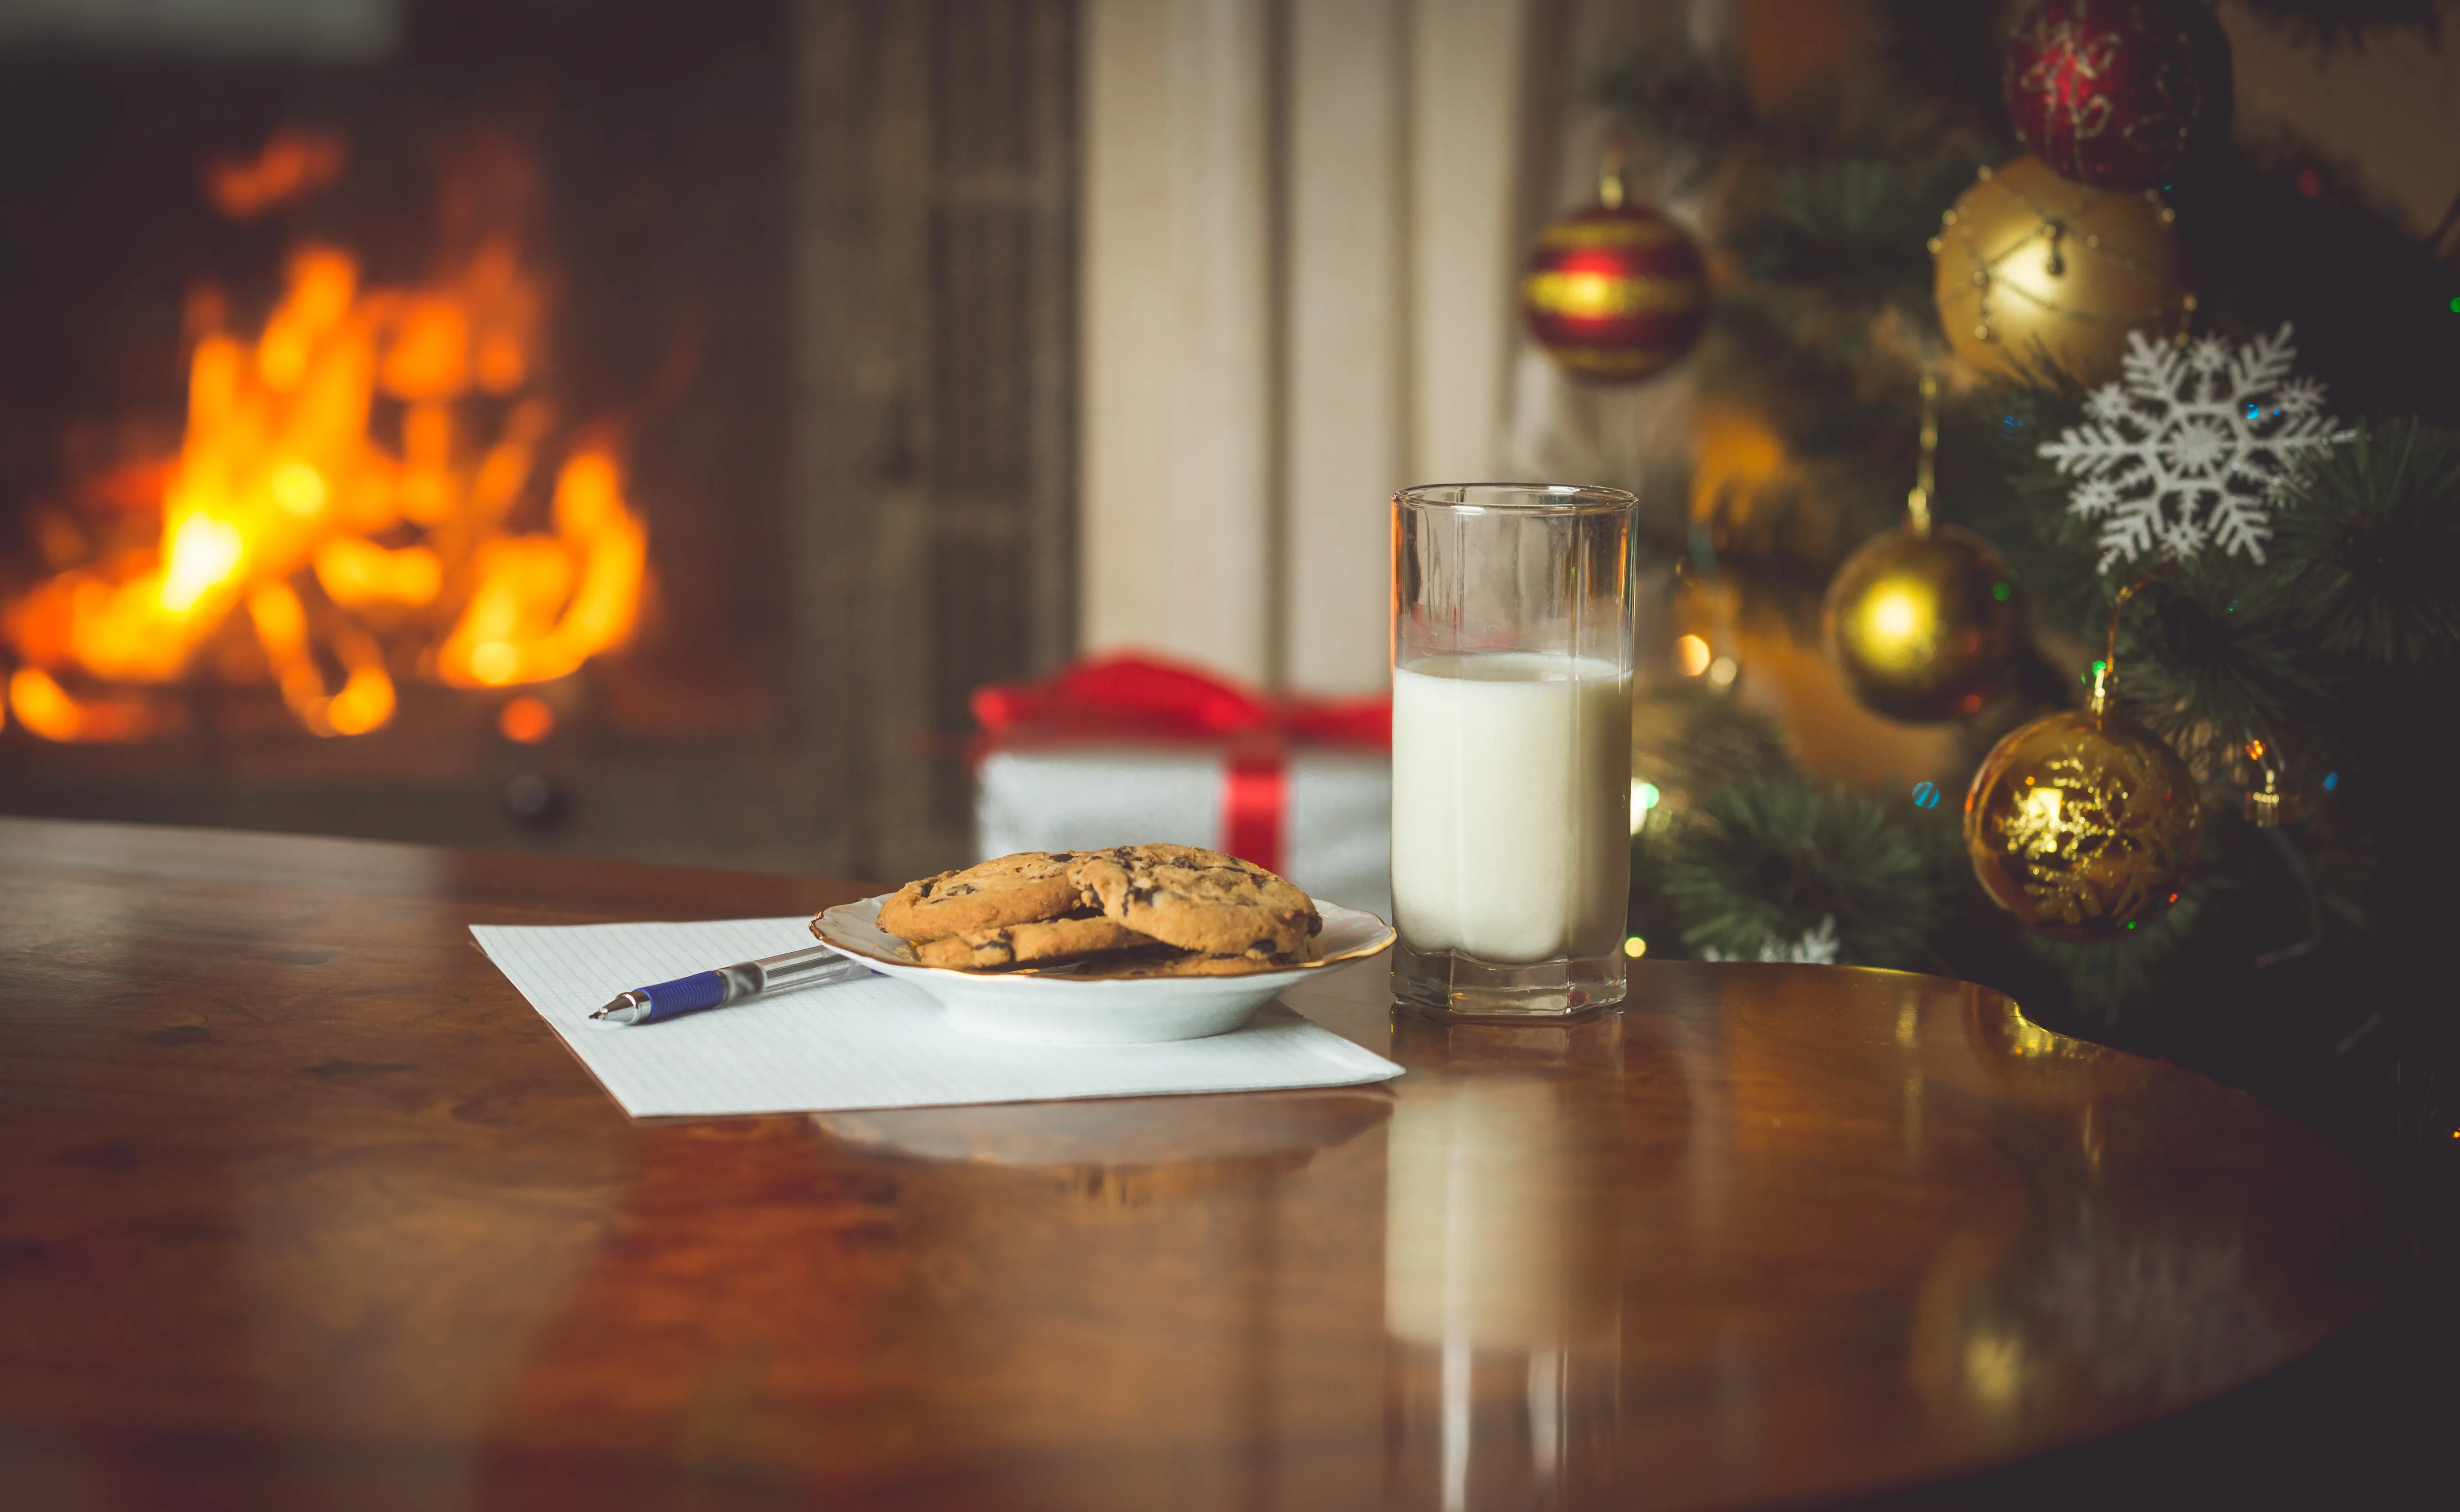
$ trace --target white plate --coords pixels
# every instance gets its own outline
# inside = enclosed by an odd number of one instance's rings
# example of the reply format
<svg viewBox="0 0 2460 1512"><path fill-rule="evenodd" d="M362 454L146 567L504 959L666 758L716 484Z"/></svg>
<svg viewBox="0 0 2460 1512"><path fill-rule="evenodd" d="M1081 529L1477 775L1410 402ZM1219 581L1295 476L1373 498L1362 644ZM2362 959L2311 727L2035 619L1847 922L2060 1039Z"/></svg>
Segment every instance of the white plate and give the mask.
<svg viewBox="0 0 2460 1512"><path fill-rule="evenodd" d="M923 965L914 959L908 943L877 928L878 912L889 893L827 910L813 922L813 932L823 943L862 959L877 972L918 986L944 1005L952 1026L980 1035L1010 1040L1066 1043L1135 1043L1200 1038L1236 1029L1278 993L1308 976L1372 955L1391 942L1394 932L1375 914L1313 900L1325 922L1317 942L1322 959L1304 966L1241 976L1097 979L1034 971L975 973Z"/></svg>

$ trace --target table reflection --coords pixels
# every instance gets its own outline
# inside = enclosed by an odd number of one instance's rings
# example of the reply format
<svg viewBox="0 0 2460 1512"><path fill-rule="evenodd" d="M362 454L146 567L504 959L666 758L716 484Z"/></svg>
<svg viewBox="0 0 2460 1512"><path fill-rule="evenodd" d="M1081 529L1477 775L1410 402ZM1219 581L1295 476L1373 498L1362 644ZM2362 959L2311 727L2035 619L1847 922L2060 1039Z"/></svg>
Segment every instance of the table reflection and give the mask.
<svg viewBox="0 0 2460 1512"><path fill-rule="evenodd" d="M604 1245L499 1404L483 1504L520 1508L628 1495L622 1465L577 1463L546 1449L607 1423L687 1478L771 1477L780 1497L833 1501L870 1484L884 1463L927 1443L936 1474L953 1483L997 1479L1009 1504L1084 1505L1074 1464L1019 1461L1032 1444L1063 1431L1123 1446L1105 1472L1104 1504L1232 1505L1355 1501L1350 1484L1319 1487L1278 1463L1281 1438L1343 1400L1372 1403L1375 1355L1328 1369L1302 1317L1325 1275L1372 1251L1378 1130L1393 1105L1380 1088L891 1110L675 1126L655 1142ZM1295 1222L1288 1208L1301 1186L1341 1216L1331 1224ZM1135 1453L1146 1441L1206 1446L1193 1460Z"/></svg>
<svg viewBox="0 0 2460 1512"><path fill-rule="evenodd" d="M1322 1150L1344 1144L1389 1117L1392 1100L1379 1087L1257 1095L1122 1099L859 1111L813 1115L814 1125L844 1144L903 1157L1038 1171L1059 1186L1131 1206L1301 1170Z"/></svg>
<svg viewBox="0 0 2460 1512"><path fill-rule="evenodd" d="M1615 1496L1622 1368L1620 1285L1622 1019L1619 1014L1573 1026L1432 1024L1404 1013L1395 1018L1394 1052L1408 1067L1388 1136L1385 1285L1387 1437L1386 1493L1394 1505L1445 1507L1587 1505Z"/></svg>
<svg viewBox="0 0 2460 1512"><path fill-rule="evenodd" d="M2185 1403L2257 1372L2287 1352L2291 1335L2250 1267L2242 1194L2179 1181L2175 1151L2150 1142L2132 1102L2153 1071L2149 1063L2040 1029L2004 1000L1974 1001L1962 1018L1962 1042L1974 1064L2024 1118L2003 1122L2000 1135L2028 1144L2027 1186L1980 1192L1926 1265L1913 1311L1908 1373L1933 1411L1969 1432L2012 1444L2030 1422L2088 1410L2093 1402Z"/></svg>

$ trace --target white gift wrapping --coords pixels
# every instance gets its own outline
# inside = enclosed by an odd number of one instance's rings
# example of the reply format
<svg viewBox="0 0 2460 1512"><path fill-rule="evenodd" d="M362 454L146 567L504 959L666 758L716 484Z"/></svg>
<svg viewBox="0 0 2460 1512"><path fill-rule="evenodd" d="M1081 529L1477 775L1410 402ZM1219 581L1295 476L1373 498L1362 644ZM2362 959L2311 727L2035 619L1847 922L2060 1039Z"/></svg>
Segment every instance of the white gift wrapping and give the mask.
<svg viewBox="0 0 2460 1512"><path fill-rule="evenodd" d="M1081 743L1002 748L983 758L975 777L976 848L982 859L1028 850L1081 850L1126 844L1171 842L1224 850L1229 753L1223 746L1087 740ZM1289 749L1278 871L1309 894L1390 918L1389 862L1390 763L1387 752L1340 746L1296 746Z"/></svg>

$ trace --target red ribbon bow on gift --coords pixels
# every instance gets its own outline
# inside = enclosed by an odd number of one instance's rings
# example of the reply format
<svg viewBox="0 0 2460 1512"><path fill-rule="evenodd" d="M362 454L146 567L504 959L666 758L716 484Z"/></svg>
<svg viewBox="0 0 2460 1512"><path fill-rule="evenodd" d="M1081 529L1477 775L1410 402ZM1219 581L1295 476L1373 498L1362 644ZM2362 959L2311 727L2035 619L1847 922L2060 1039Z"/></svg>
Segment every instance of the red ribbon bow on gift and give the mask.
<svg viewBox="0 0 2460 1512"><path fill-rule="evenodd" d="M1201 670L1134 654L1084 661L1042 682L988 684L974 691L970 703L986 745L1027 730L1037 736L1227 741L1230 748L1223 791L1223 849L1268 870L1280 871L1287 796L1287 746L1293 742L1343 744L1389 748L1391 715L1389 695L1343 699L1272 698Z"/></svg>

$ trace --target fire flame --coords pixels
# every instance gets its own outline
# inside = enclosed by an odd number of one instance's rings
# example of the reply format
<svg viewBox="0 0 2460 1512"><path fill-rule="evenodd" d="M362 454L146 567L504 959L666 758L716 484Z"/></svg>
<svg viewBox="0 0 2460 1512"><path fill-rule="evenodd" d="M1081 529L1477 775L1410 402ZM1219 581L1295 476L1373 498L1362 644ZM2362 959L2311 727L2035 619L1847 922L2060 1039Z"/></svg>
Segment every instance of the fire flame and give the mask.
<svg viewBox="0 0 2460 1512"><path fill-rule="evenodd" d="M219 157L203 165L200 184L208 200L225 217L237 220L252 220L272 208L331 183L340 176L347 161L347 144L329 133L286 128L273 131L255 158L246 161Z"/></svg>
<svg viewBox="0 0 2460 1512"><path fill-rule="evenodd" d="M224 331L210 314L190 358L186 430L177 457L135 473L159 478L157 543L59 572L0 608L0 631L20 661L8 680L8 705L27 727L49 740L136 740L163 727L169 705L140 690L181 681L206 658L221 676L273 682L299 721L319 735L355 735L383 726L395 713L397 671L461 687L499 687L561 678L631 636L646 575L647 533L626 500L621 462L604 441L582 444L562 458L552 487L551 532L516 533L506 524L541 469L552 416L531 393L541 303L508 239L486 241L450 276L424 289L365 289L350 253L313 244L292 255L284 296L252 344ZM129 686L104 697L74 694L61 676ZM398 415L398 441L378 438L385 415Z"/></svg>

